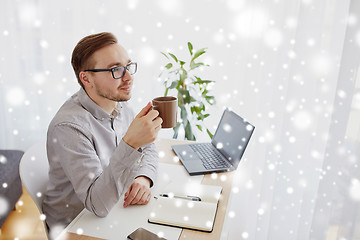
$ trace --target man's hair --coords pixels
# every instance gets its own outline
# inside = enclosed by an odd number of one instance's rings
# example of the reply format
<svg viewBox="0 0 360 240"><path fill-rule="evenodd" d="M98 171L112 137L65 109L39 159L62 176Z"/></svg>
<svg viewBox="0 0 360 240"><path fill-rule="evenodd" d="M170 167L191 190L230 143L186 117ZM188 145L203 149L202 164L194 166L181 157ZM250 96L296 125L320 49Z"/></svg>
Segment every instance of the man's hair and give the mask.
<svg viewBox="0 0 360 240"><path fill-rule="evenodd" d="M116 38L112 33L106 32L95 34L87 36L80 40L73 50L71 62L76 76L78 81L80 85L84 88L83 84L79 76L79 73L84 70L91 67L91 57L94 52L104 47L112 44L116 44L118 42Z"/></svg>

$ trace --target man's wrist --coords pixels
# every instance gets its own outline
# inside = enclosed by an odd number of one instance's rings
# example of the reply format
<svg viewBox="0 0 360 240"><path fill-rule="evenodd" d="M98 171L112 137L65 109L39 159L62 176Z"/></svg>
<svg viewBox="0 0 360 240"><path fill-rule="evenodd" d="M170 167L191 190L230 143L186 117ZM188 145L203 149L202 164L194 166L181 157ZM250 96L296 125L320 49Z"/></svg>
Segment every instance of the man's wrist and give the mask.
<svg viewBox="0 0 360 240"><path fill-rule="evenodd" d="M150 188L152 184L152 180L149 178L143 175L139 176L138 176L134 179L141 179L147 182L148 183L148 187Z"/></svg>
<svg viewBox="0 0 360 240"><path fill-rule="evenodd" d="M130 140L126 138L128 137L124 136L123 139L123 141L131 147L135 149L136 150L137 150L141 147L139 146L138 146Z"/></svg>

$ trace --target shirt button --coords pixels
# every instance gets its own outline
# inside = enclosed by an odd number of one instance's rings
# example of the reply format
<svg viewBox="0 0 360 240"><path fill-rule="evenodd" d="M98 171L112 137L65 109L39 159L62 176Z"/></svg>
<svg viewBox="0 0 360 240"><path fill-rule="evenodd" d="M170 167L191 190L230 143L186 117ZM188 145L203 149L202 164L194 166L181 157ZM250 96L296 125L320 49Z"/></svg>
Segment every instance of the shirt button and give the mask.
<svg viewBox="0 0 360 240"><path fill-rule="evenodd" d="M141 163L141 159L138 159L137 162L140 163Z"/></svg>
<svg viewBox="0 0 360 240"><path fill-rule="evenodd" d="M101 120L104 120L104 118L101 118Z"/></svg>

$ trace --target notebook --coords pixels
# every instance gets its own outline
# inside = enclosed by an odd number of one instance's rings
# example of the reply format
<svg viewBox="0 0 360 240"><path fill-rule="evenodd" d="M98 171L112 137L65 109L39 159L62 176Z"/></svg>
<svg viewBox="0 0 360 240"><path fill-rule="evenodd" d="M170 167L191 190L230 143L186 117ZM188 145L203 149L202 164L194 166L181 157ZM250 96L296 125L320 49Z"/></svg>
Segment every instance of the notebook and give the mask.
<svg viewBox="0 0 360 240"><path fill-rule="evenodd" d="M207 173L230 171L236 170L255 128L253 125L229 109L225 109L213 137L211 143L201 143L178 145L173 145L172 148L190 175L209 174Z"/></svg>
<svg viewBox="0 0 360 240"><path fill-rule="evenodd" d="M155 202L154 204L148 220L151 223L166 225L197 230L211 232L213 229L218 204L222 189L221 186L193 184L191 186L170 184L161 194L155 196Z"/></svg>

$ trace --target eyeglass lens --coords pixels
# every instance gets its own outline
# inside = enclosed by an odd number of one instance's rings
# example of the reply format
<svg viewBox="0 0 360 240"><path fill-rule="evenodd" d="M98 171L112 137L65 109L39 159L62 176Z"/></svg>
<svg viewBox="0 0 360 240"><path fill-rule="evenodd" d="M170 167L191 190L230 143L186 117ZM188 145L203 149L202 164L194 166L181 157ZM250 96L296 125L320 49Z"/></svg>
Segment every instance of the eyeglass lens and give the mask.
<svg viewBox="0 0 360 240"><path fill-rule="evenodd" d="M126 67L121 66L116 68L115 68L113 72L113 76L115 79L119 79L119 78L123 77L124 73L125 73L125 69L124 68ZM127 64L126 68L131 75L133 75L136 71L136 63L132 63L128 65Z"/></svg>

